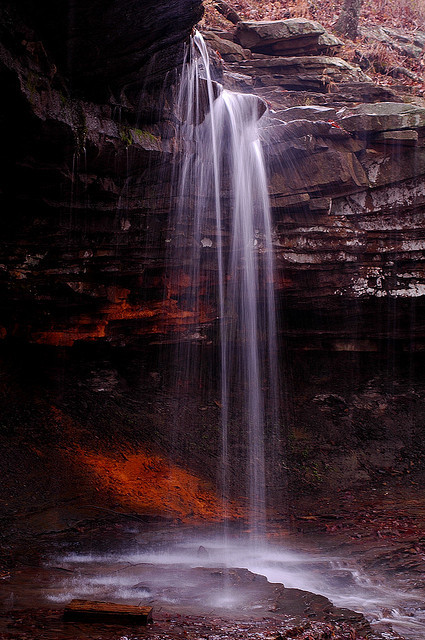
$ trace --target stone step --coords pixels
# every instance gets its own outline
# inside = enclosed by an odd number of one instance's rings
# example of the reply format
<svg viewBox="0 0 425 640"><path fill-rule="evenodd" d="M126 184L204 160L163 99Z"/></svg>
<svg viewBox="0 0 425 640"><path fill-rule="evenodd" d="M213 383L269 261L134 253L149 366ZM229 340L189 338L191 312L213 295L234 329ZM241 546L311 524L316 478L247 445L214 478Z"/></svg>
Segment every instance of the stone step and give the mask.
<svg viewBox="0 0 425 640"><path fill-rule="evenodd" d="M322 25L314 21L301 18L292 18L287 20L269 21L242 21L238 23L235 35L235 40L253 52L271 55L304 55L331 54L340 50L343 44L341 40L326 31Z"/></svg>

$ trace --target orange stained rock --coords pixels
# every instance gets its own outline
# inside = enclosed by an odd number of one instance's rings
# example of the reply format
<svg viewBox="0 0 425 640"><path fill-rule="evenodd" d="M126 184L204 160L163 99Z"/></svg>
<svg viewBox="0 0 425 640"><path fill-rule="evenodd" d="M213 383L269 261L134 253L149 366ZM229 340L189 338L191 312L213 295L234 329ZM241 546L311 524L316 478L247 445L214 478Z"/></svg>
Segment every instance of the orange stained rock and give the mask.
<svg viewBox="0 0 425 640"><path fill-rule="evenodd" d="M182 272L184 273L178 273L177 277L175 276L171 279L170 294L172 295L178 293L181 289L190 288L193 284L192 278L189 274Z"/></svg>
<svg viewBox="0 0 425 640"><path fill-rule="evenodd" d="M175 271L164 280L167 298L172 298L178 296L183 290L192 288L197 291L199 295L204 295L207 290L208 290L211 279L208 275L198 275L194 280L192 275L188 273L180 271Z"/></svg>
<svg viewBox="0 0 425 640"><path fill-rule="evenodd" d="M194 474L178 466L159 455L140 451L124 456L111 454L107 455L82 449L78 446L76 452L77 462L81 463L93 477L94 484L102 491L106 492L116 502L139 513L161 515L178 518L187 521L219 521L222 517L222 503L209 484ZM227 517L240 518L244 517L243 508L232 503L227 510Z"/></svg>
<svg viewBox="0 0 425 640"><path fill-rule="evenodd" d="M213 309L208 307L202 307L197 311L180 309L176 300L169 299L143 306L129 303L125 298L120 298L119 302L106 304L92 316L84 314L70 318L69 325L57 327L53 326L48 330L38 331L30 331L30 340L34 343L65 347L71 346L78 340L89 341L108 337L108 324L113 321L134 320L152 320L153 324L145 325L139 330L133 328L132 332L136 334L153 333L161 332L165 327L184 328L190 324L210 322L216 315ZM126 290L122 290L113 294L119 295Z"/></svg>
<svg viewBox="0 0 425 640"><path fill-rule="evenodd" d="M85 325L79 326L72 326L61 329L52 328L51 330L45 331L32 332L30 335L30 340L34 343L65 347L72 346L77 340L93 340L105 337L106 322L100 322L89 326Z"/></svg>

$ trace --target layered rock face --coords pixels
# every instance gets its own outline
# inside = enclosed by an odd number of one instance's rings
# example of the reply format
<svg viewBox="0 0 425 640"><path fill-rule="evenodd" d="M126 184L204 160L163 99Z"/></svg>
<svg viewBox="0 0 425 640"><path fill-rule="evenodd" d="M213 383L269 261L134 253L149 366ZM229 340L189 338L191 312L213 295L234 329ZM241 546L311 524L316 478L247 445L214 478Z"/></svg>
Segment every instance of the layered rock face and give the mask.
<svg viewBox="0 0 425 640"><path fill-rule="evenodd" d="M272 110L264 124L263 136L269 163L269 181L275 233L276 281L280 312L282 372L285 386L285 420L290 436L285 448L291 485L306 491L368 481L377 473L400 474L421 467L422 436L420 399L425 391L420 370L423 359L424 265L423 224L425 173L424 159L425 137L423 102L375 85L361 69L336 57L322 56L316 40L306 52L301 28L299 34L299 55L276 54L271 48L256 52L265 30L263 23L239 26L234 37L250 49L238 61L224 51L224 83L257 93L269 102ZM238 34L257 30L257 40L243 41ZM287 36L291 54L297 48L292 35Z"/></svg>
<svg viewBox="0 0 425 640"><path fill-rule="evenodd" d="M284 145L288 172L282 172L280 157L275 160L275 169L271 179L274 208L279 219L277 231L278 261L282 268L282 283L287 279L288 298L298 297L300 287L295 274L308 269L310 298L315 298L317 307L340 308L343 315L356 305L357 339L386 338L409 341L421 337L421 327L412 327L411 306L422 305L424 279L422 214L424 202L424 109L413 105L382 103L342 109L329 115L332 122L315 121L304 124L297 120L277 127L289 133ZM383 326L378 315L383 312L392 314L398 329ZM353 318L348 317L341 328L349 342L353 335ZM280 117L291 116L292 109L279 113ZM375 322L369 316L373 307L376 311ZM300 175L309 176L301 184ZM294 199L294 186L299 196Z"/></svg>
<svg viewBox="0 0 425 640"><path fill-rule="evenodd" d="M164 234L169 206L170 150L174 124L166 119L172 99L170 88L175 78L176 68L183 60L185 43L194 24L202 14L201 1L130 4L110 3L106 12L94 2L68 4L54 2L37 12L29 2L2 5L0 69L3 89L7 97L2 106L1 194L3 211L2 254L2 334L36 342L70 346L77 340L104 338L110 325L143 321L134 332L145 331L144 319L152 330L152 319L162 314L164 307L163 294ZM170 314L177 314L171 303L167 308Z"/></svg>
<svg viewBox="0 0 425 640"><path fill-rule="evenodd" d="M200 4L188 1L187 7L147 5L140 16L136 8L112 5L98 21L95 4L74 5L72 21L61 5L33 16L30 2L2 8L2 82L9 98L3 106L2 195L5 211L2 256L3 309L2 336L18 336L30 341L69 346L77 340L106 339L123 345L139 335L166 333L197 322L189 313L185 322L163 271L167 247L175 241L167 219L172 206L170 179L172 171L175 128L170 110L172 71L183 56L183 42L200 13ZM229 86L258 94L269 102L273 110L264 121L264 140L267 150L276 241L277 287L284 307L288 335L298 334L298 315L302 312L309 336L330 336L339 349L354 331L361 341L391 337L381 314L388 301L401 329L394 338L411 341L410 307L421 305L423 296L422 225L424 158L424 112L421 106L407 104L389 90L375 86L361 70L336 57L321 53L332 53L331 38L319 24L304 20L289 20L276 23L239 23L235 34L206 33L211 49L224 57L223 80ZM415 340L423 340L419 324L414 330ZM213 242L204 252L214 252Z"/></svg>
<svg viewBox="0 0 425 640"><path fill-rule="evenodd" d="M180 275L180 289L188 277L187 265L167 263L167 247L182 241L169 216L174 207L171 179L178 156L172 86L189 32L201 13L201 3L194 0L121 5L117 0L100 12L97 2L73 3L70 17L62 4L45 6L36 14L25 1L1 8L0 73L5 99L2 105L1 189L2 225L0 267L0 335L6 342L79 348L88 344L129 348L174 342L179 335L198 342L212 363L217 335L217 309L203 304L201 317L192 309L181 309L169 270ZM333 55L340 45L316 23L288 21L283 25L241 24L234 33L207 33L218 77L228 87L253 93L268 101L272 111L263 117L263 136L269 169L282 357L296 383L287 376L286 429L299 427L301 450L308 438L317 438L319 423L324 446L342 447L348 441L351 448L344 459L348 477L354 478L375 446L389 435L391 443L373 464L392 466L405 445L397 436L403 407L413 407L407 437L412 446L419 442L422 382L400 387L401 414L390 401L388 387L394 344L401 353L423 350L425 334L422 318L425 296L423 209L425 196L425 108L375 83L359 68ZM189 402L179 434L182 459L187 453L212 479L216 473L218 440L216 395L205 400L204 388ZM106 365L99 388L121 403L124 387L129 399L140 377L147 396L156 392L164 372L152 364L158 354L136 352L144 374L126 374L125 363L116 376ZM216 238L206 238L202 249L214 280ZM208 460L191 439L192 426L208 433ZM154 438L163 446L173 418L172 406ZM369 448L355 461L351 454L362 437L369 438ZM395 379L403 382L408 365L398 362ZM162 395L149 422L149 429L165 405ZM370 371L377 367L376 380L362 370L365 357ZM392 406L382 430L383 406ZM103 402L91 396L96 416ZM147 411L144 397L134 412ZM74 394L76 376L66 383ZM353 370L363 374L354 380Z"/></svg>
<svg viewBox="0 0 425 640"><path fill-rule="evenodd" d="M247 87L269 101L272 110L263 130L270 170L270 189L276 235L276 258L279 275L277 285L281 294L287 333L304 346L340 350L379 350L381 342L392 338L409 349L422 344L422 326L414 318L423 305L424 279L422 228L424 179L425 109L421 103L376 85L358 68L338 58L320 55L320 37L326 37L325 31L310 21L297 20L278 23L239 23L234 38L250 49L239 62L223 52L226 68L223 79L231 86ZM298 47L302 55L281 55L285 48L291 54ZM307 34L317 37L306 49Z"/></svg>

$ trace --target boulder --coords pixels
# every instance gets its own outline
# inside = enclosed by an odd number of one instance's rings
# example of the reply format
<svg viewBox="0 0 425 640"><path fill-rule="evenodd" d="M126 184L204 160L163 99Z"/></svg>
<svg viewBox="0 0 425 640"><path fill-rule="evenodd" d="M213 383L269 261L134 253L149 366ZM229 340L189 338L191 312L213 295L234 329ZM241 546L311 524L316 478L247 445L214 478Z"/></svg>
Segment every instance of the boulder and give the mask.
<svg viewBox="0 0 425 640"><path fill-rule="evenodd" d="M215 0L213 4L216 10L224 16L228 20L234 24L238 24L240 22L241 18L236 12L228 3L223 0Z"/></svg>
<svg viewBox="0 0 425 640"><path fill-rule="evenodd" d="M334 36L326 32L325 28L317 22L300 18L294 18L285 20L256 22L252 21L240 22L236 28L235 39L244 47L250 49L254 52L272 55L299 55L318 54L338 50L342 46L342 42Z"/></svg>
<svg viewBox="0 0 425 640"><path fill-rule="evenodd" d="M339 52L344 43L338 38L334 35L328 32L325 32L319 36L318 43L318 53L324 53L328 55Z"/></svg>
<svg viewBox="0 0 425 640"><path fill-rule="evenodd" d="M226 61L240 61L251 57L252 55L250 49L245 49L238 44L227 39L220 38L219 36L212 32L208 32L204 34L204 38L213 50L217 52Z"/></svg>
<svg viewBox="0 0 425 640"><path fill-rule="evenodd" d="M421 30L416 30L413 32L409 33L401 29L399 29L384 27L383 30L393 41L395 41L405 55L418 59L424 54L425 42L425 31Z"/></svg>
<svg viewBox="0 0 425 640"><path fill-rule="evenodd" d="M396 131L408 129L419 129L425 127L425 108L410 104L387 102L373 104L362 104L352 108L345 108L340 110L337 114L338 121L343 128L360 136L365 136L375 133L386 131Z"/></svg>

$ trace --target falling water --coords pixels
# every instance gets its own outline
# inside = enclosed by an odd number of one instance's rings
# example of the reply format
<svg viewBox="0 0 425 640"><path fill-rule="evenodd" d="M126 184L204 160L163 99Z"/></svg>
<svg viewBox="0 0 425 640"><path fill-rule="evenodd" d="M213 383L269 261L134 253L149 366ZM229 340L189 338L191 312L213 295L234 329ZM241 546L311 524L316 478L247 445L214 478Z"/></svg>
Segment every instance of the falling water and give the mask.
<svg viewBox="0 0 425 640"><path fill-rule="evenodd" d="M275 306L273 288L273 260L269 202L265 168L259 133L259 120L265 109L264 103L256 96L229 92L211 80L208 52L202 36L197 32L193 38L182 76L177 104L178 117L181 123L178 142L179 154L175 216L172 221L174 241L170 254L171 276L171 289L176 295L180 309L189 310L200 327L211 318L211 309L215 310L219 336L219 361L222 444L221 484L224 514L226 519L231 467L239 464L232 451L235 438L231 426L237 421L242 443L247 447L246 495L249 508L250 531L256 536L264 532L266 511L266 491L264 437L267 426L277 422L277 366ZM200 375L201 363L185 339L177 351L179 362L177 367L189 379ZM176 271L183 265L184 277ZM199 338L201 329L193 334ZM242 398L241 408L236 398Z"/></svg>

